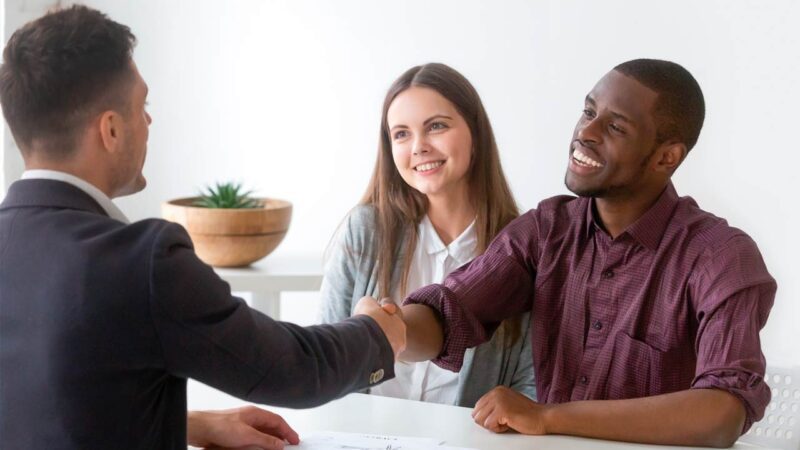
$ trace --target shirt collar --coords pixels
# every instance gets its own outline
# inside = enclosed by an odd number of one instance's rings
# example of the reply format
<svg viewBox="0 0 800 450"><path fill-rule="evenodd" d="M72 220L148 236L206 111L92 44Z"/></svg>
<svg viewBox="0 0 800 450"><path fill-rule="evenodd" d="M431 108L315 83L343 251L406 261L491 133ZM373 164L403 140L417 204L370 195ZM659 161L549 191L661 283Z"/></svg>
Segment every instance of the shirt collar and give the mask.
<svg viewBox="0 0 800 450"><path fill-rule="evenodd" d="M80 178L64 172L49 170L27 170L22 174L21 179L46 179L60 181L67 183L81 190L91 197L101 206L108 216L114 219L127 224L129 220L115 204L111 200L111 199L95 186Z"/></svg>
<svg viewBox="0 0 800 450"><path fill-rule="evenodd" d="M678 203L679 198L673 184L670 181L667 186L653 205L633 224L626 229L625 232L646 247L652 250L656 250L662 238L674 210ZM594 199L587 202L587 210L586 214L587 226L586 228L587 236L593 231L597 229L601 229L599 222L595 216Z"/></svg>
<svg viewBox="0 0 800 450"><path fill-rule="evenodd" d="M436 231L428 216L425 215L420 223L419 230L420 241L426 253L430 255L445 251L459 264L463 264L474 258L477 245L477 235L475 229L475 220L455 239L447 246L443 242Z"/></svg>

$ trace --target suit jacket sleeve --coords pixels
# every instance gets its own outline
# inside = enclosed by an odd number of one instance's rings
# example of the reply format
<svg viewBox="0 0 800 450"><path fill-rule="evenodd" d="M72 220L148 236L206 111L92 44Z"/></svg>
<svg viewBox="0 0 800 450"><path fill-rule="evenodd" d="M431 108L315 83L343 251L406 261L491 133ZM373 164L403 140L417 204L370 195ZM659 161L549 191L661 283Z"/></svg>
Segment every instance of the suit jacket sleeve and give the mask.
<svg viewBox="0 0 800 450"><path fill-rule="evenodd" d="M276 321L248 307L245 302L231 295L229 285L218 277L210 267L200 261L194 253L190 238L181 226L166 223L154 241L150 260L150 308L154 325L159 336L166 368L175 375L193 378L240 398L256 402L288 407L309 407L321 404L356 390L368 387L375 371L383 368L384 380L393 377L394 356L388 341L374 319L364 316L350 318L338 324L304 327Z"/></svg>

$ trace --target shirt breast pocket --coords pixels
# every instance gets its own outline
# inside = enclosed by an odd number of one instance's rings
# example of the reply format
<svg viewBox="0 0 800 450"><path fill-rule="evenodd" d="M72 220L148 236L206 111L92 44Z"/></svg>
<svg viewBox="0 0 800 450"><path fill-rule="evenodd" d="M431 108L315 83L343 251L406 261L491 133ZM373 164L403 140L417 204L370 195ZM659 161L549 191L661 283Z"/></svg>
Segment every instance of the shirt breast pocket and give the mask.
<svg viewBox="0 0 800 450"><path fill-rule="evenodd" d="M668 354L640 340L634 338L624 332L620 332L615 336L614 350L611 354L606 380L606 399L624 399L644 397L660 393L661 383L660 377L668 366Z"/></svg>

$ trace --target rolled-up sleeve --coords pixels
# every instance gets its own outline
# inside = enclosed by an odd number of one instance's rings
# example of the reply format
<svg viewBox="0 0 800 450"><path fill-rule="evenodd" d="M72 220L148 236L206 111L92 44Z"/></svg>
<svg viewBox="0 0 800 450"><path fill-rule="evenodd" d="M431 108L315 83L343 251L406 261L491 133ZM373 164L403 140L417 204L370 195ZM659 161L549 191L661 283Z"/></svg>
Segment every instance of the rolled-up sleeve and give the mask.
<svg viewBox="0 0 800 450"><path fill-rule="evenodd" d="M466 349L480 344L488 340L502 320L530 310L534 294L535 264L537 229L533 211L513 220L493 241L484 254L450 274L443 283L424 287L414 292L405 300L404 304L424 304L435 310L442 324L444 335L443 350L433 362L443 368L454 371L460 370Z"/></svg>
<svg viewBox="0 0 800 450"><path fill-rule="evenodd" d="M761 419L770 400L770 390L764 379L766 362L761 349L759 334L766 322L775 297L776 283L768 273L755 243L745 235L730 240L723 248L711 255L696 279L696 297L699 328L696 339L697 366L692 388L709 388L725 390L740 399L745 408L746 418L742 433L746 432L755 422Z"/></svg>

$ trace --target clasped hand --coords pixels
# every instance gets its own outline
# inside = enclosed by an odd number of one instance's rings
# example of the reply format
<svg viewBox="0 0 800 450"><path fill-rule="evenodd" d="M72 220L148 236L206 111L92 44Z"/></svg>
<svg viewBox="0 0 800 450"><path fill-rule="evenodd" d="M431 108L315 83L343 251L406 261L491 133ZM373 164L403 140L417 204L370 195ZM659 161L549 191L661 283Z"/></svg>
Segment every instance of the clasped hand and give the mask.
<svg viewBox="0 0 800 450"><path fill-rule="evenodd" d="M374 297L366 296L360 299L354 310L354 315L362 314L367 315L376 321L386 336L393 350L396 360L406 346L406 326L403 320L402 312L399 306L394 303L389 299L384 299L379 303Z"/></svg>

